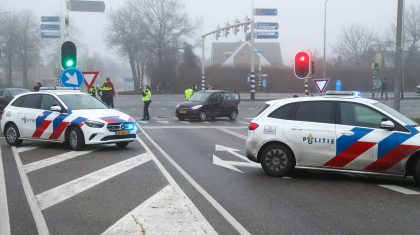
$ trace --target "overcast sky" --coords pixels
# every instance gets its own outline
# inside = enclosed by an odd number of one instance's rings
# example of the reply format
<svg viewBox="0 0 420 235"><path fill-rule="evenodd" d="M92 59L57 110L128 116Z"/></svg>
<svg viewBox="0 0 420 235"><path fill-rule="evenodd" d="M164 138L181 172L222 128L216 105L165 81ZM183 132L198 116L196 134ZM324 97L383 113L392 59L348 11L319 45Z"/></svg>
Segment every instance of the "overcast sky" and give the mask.
<svg viewBox="0 0 420 235"><path fill-rule="evenodd" d="M321 56L323 51L324 6L325 0L254 0L254 8L278 8L278 17L255 17L256 22L278 22L280 26L278 31L280 36L278 40L281 45L283 59L284 63L290 64L295 52L304 49L318 50ZM374 29L379 33L384 34L389 28L391 23L396 22L397 0L328 0L327 7L327 56L332 53L332 49L343 26L347 26L353 23L360 23ZM213 30L219 25L223 25L227 22L233 23L236 18L242 19L251 15L251 0L179 0L184 3L191 17L202 17L203 23L201 30L192 41L202 34ZM80 31L80 39L88 48L90 53L100 53L104 55L108 53L104 41L105 28L107 23L107 12L124 4L125 0L105 0L106 8L106 13L70 12L70 23ZM64 0L0 0L0 8L10 11L28 9L34 11L38 19L42 16L48 16L60 14L64 8ZM218 41L231 41L244 40L244 34L239 34L235 37L231 35L227 40L223 37ZM415 4L420 4L420 0L406 0L406 7ZM210 48L210 43L215 41L215 37L210 37L205 47ZM112 51L114 58L119 58Z"/></svg>

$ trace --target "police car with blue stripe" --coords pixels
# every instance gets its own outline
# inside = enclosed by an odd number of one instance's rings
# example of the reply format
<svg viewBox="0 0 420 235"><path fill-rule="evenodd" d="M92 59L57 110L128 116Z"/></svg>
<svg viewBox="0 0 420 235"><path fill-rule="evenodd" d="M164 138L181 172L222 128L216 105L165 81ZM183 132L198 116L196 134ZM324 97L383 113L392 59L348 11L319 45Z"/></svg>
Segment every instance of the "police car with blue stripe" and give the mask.
<svg viewBox="0 0 420 235"><path fill-rule="evenodd" d="M12 146L16 146L21 144L23 140L32 140L56 142L67 143L71 149L78 150L87 145L110 143L114 143L119 147L126 147L128 143L136 140L136 125L134 119L128 115L117 110L111 109L99 100L77 90L69 89L45 88L37 92L26 93L15 97L5 108L1 121L1 131L4 133L7 143Z"/></svg>
<svg viewBox="0 0 420 235"><path fill-rule="evenodd" d="M291 98L272 101L267 102L265 108L250 123L248 136L246 141L247 155L250 160L261 163L262 167L267 174L273 176L285 176L294 168L336 171L354 173L390 175L395 176L413 176L417 183L420 184L420 128L417 123L397 111L382 103L374 100L362 98L356 92L338 92L332 91L321 97L313 97Z"/></svg>

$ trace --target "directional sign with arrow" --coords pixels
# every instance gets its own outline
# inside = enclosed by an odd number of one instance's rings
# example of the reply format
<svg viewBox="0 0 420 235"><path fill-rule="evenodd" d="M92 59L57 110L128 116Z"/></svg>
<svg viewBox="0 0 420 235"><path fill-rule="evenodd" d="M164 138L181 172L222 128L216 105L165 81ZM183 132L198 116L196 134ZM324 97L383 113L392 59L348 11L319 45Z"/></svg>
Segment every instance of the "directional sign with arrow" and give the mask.
<svg viewBox="0 0 420 235"><path fill-rule="evenodd" d="M251 161L245 157L238 153L237 152L241 150L239 150L224 146L216 144L215 148L216 152L228 152L245 161L227 161L223 160L215 155L213 155L213 164L216 165L232 170L242 173L244 173L244 172L240 170L235 166L242 167L248 167L261 169L261 168L260 164Z"/></svg>
<svg viewBox="0 0 420 235"><path fill-rule="evenodd" d="M79 88L82 86L84 79L83 74L76 68L69 68L71 69L67 69L62 72L60 77L60 81L63 87L66 87Z"/></svg>

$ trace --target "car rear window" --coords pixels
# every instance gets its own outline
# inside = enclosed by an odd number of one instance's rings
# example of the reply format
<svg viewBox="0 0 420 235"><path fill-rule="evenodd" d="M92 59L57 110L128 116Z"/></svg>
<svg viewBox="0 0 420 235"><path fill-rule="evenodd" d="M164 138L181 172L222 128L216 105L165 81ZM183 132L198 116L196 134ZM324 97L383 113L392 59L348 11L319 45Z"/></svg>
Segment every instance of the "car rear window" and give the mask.
<svg viewBox="0 0 420 235"><path fill-rule="evenodd" d="M280 119L284 119L286 120L290 118L291 117L291 113L293 109L295 104L293 103L291 104L287 104L280 107L268 115L268 117L273 118Z"/></svg>
<svg viewBox="0 0 420 235"><path fill-rule="evenodd" d="M24 100L24 96L23 96L21 97L20 97L14 101L11 105L15 107L22 107L23 102Z"/></svg>

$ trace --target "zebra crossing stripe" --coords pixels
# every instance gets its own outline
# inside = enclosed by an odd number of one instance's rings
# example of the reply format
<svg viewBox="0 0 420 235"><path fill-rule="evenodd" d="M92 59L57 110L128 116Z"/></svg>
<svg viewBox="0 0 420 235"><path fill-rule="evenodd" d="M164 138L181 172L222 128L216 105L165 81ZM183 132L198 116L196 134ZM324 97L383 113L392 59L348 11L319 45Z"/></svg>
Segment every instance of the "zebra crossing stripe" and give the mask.
<svg viewBox="0 0 420 235"><path fill-rule="evenodd" d="M59 203L76 195L97 185L110 179L147 162L151 160L149 153L145 153L134 157L117 163L74 180L39 194L35 196L38 203L40 209L43 210L48 208Z"/></svg>
<svg viewBox="0 0 420 235"><path fill-rule="evenodd" d="M63 162L77 157L91 153L92 151L69 151L71 152L66 152L62 154L32 163L24 165L23 167L26 173L27 173L41 169L49 166Z"/></svg>

